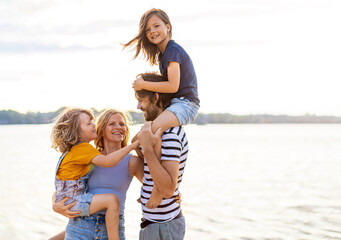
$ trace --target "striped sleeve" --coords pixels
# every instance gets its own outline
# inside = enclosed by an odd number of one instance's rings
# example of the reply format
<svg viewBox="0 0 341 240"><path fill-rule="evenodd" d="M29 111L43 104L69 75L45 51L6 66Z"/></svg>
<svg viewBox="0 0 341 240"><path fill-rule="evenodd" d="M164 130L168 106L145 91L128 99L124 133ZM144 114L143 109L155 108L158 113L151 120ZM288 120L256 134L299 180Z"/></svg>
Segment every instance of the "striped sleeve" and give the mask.
<svg viewBox="0 0 341 240"><path fill-rule="evenodd" d="M180 160L180 158L183 146L182 145L180 136L173 132L165 132L162 137L161 158L161 160L165 160L178 161Z"/></svg>

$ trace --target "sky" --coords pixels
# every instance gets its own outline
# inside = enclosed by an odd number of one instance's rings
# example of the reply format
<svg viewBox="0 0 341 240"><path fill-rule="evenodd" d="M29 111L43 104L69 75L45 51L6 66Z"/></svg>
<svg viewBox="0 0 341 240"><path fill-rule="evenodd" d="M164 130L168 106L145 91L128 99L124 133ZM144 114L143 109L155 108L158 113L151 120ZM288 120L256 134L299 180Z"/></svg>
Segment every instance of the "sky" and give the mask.
<svg viewBox="0 0 341 240"><path fill-rule="evenodd" d="M149 71L158 71L157 67L152 67L142 58L133 60L134 51L122 50L122 43L126 43L137 34L139 21L142 14L151 8L161 8L169 15L173 28L173 39L186 50L192 59L197 74L202 113L261 114L280 114L297 115L308 114L341 116L341 98L339 92L339 83L341 79L341 33L340 29L341 17L341 1L337 0L201 0L143 1L139 0L123 1L101 0L1 0L0 5L0 109L12 109L20 112L35 111L45 112L54 111L63 106L103 109L108 108L115 108L123 110L137 110L132 83L137 74Z"/></svg>

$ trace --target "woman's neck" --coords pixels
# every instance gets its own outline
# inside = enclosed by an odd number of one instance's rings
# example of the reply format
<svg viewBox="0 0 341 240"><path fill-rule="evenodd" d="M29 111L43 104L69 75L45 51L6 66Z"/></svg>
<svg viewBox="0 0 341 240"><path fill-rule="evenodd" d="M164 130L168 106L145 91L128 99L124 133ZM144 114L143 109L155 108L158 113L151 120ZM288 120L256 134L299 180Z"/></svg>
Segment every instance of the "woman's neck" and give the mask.
<svg viewBox="0 0 341 240"><path fill-rule="evenodd" d="M119 143L108 142L104 142L104 148L102 152L102 154L106 155L116 151L120 149L121 149L121 145L120 141Z"/></svg>

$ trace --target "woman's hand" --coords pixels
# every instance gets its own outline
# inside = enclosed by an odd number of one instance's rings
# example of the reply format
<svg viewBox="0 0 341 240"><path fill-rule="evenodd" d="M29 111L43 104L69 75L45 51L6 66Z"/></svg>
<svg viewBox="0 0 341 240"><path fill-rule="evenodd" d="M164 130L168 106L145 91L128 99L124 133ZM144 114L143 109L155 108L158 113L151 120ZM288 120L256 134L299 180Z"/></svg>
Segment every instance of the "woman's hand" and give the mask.
<svg viewBox="0 0 341 240"><path fill-rule="evenodd" d="M58 202L56 202L56 193L54 193L52 199L52 207L54 211L66 217L71 218L78 217L81 212L82 211L80 211L75 212L68 209L72 208L76 203L76 201L70 204L66 205L65 204L66 201L70 199L69 198L65 198L61 200Z"/></svg>

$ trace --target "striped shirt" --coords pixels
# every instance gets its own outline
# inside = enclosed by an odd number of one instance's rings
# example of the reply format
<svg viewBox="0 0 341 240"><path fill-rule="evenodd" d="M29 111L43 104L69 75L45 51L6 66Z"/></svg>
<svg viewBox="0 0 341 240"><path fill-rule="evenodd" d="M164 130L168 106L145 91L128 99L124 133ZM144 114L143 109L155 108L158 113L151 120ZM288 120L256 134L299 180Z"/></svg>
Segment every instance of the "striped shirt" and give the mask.
<svg viewBox="0 0 341 240"><path fill-rule="evenodd" d="M180 212L180 206L174 199L179 193L179 187L182 180L183 175L188 153L188 143L185 132L182 126L171 128L163 132L162 139L161 160L178 161L179 163L179 169L178 180L176 188L174 193L172 197L163 199L159 206L154 209L149 209L145 207L146 202L148 201L152 191L154 183L147 164L144 158L144 170L143 185L141 189L141 202L143 214L144 218L150 221L157 222L166 222L171 220L177 216Z"/></svg>

